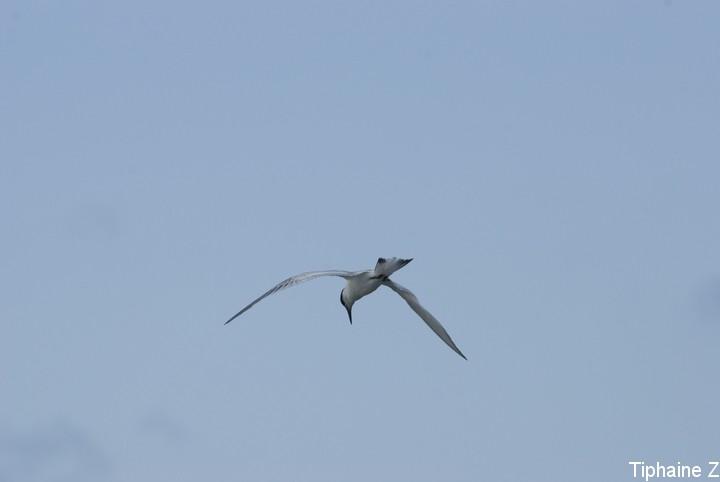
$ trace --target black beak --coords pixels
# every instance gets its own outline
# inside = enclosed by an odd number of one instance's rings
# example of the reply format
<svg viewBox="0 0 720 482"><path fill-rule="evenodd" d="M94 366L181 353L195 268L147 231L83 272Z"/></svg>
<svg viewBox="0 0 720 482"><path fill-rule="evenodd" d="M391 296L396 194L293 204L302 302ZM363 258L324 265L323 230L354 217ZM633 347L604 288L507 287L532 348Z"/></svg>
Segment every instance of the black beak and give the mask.
<svg viewBox="0 0 720 482"><path fill-rule="evenodd" d="M344 288L340 294L340 300L341 304L345 307L348 313L350 324L352 324L351 303L350 305L346 305L346 304L343 297L344 292Z"/></svg>

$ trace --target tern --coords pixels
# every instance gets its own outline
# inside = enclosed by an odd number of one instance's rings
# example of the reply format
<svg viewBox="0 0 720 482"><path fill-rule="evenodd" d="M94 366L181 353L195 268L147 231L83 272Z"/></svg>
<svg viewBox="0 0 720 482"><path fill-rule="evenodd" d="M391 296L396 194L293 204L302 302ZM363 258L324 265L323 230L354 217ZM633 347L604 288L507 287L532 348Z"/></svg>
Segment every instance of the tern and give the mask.
<svg viewBox="0 0 720 482"><path fill-rule="evenodd" d="M269 296L284 289L324 276L337 276L346 280L346 285L340 294L340 301L347 311L350 322L352 325L352 307L355 302L374 291L382 285L389 287L405 300L412 310L453 350L463 358L467 359L455 344L447 332L437 319L422 306L414 294L406 288L390 280L389 276L409 263L413 259L401 259L393 257L388 259L379 258L374 269L356 271L330 270L304 272L286 279L267 291L229 319L225 324L229 323L247 311L260 301Z"/></svg>

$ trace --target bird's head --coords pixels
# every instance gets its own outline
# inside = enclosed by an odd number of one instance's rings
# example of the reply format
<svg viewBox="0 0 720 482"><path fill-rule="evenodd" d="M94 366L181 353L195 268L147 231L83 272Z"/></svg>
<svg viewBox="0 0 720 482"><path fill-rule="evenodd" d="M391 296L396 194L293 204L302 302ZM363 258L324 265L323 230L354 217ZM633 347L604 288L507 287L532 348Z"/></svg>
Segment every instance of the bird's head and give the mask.
<svg viewBox="0 0 720 482"><path fill-rule="evenodd" d="M344 292L344 288L341 292L340 297L341 304L346 308L349 318L351 325L352 323L352 311L351 313L353 303L350 302L345 299Z"/></svg>

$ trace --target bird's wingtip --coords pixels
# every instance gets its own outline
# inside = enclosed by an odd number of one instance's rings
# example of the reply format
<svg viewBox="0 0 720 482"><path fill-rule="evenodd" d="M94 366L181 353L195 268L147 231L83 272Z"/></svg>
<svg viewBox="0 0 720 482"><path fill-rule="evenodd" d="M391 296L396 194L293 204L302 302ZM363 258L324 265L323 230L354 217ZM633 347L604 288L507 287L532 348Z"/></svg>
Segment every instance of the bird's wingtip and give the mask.
<svg viewBox="0 0 720 482"><path fill-rule="evenodd" d="M239 314L237 314L231 318L224 323L224 325L227 325L228 324L239 316Z"/></svg>

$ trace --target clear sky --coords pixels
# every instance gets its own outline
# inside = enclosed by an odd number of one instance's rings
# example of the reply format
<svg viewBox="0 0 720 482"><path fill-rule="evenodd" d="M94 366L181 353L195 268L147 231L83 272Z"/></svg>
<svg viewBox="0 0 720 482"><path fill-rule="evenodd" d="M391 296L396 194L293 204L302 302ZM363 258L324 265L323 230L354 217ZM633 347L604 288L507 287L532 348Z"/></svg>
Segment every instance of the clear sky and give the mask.
<svg viewBox="0 0 720 482"><path fill-rule="evenodd" d="M629 462L701 465L720 458L720 357L720 2L712 0L425 2L0 1L0 482L389 481L633 481ZM222 322L283 278L312 269L369 269L381 255L416 259L395 274L445 326L469 361L456 356L392 291L383 288L354 305L352 326L339 302L342 279L323 278L274 295L225 327Z"/></svg>

